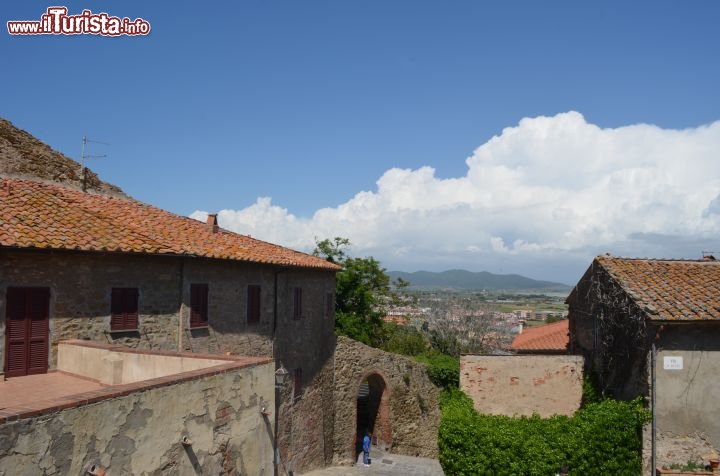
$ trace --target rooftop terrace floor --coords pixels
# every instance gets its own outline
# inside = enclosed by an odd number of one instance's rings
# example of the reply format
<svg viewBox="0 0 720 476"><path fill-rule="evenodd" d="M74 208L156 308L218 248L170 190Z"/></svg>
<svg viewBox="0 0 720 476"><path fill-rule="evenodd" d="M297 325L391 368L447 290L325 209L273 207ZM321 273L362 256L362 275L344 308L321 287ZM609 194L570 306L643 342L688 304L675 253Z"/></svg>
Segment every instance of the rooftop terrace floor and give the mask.
<svg viewBox="0 0 720 476"><path fill-rule="evenodd" d="M78 376L60 372L48 372L50 373L9 378L5 380L0 380L0 410L9 408L18 409L31 406L36 408L40 402L47 402L48 407L56 406L58 400L69 396L106 388L107 386Z"/></svg>

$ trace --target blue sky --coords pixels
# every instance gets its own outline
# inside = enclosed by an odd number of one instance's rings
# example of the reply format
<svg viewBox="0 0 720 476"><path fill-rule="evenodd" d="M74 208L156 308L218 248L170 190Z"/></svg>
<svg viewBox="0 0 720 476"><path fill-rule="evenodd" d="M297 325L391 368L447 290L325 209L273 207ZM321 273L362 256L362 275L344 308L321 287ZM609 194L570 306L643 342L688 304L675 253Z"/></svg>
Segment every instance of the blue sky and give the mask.
<svg viewBox="0 0 720 476"><path fill-rule="evenodd" d="M85 9L131 19L141 17L151 24L151 35L134 37L0 35L3 63L0 115L76 160L84 134L112 145L91 145L89 154L108 154L88 166L135 198L186 216L220 211L221 226L307 251L316 237L348 236L357 254L377 256L387 268L404 270L462 268L524 275L575 283L595 254L698 258L701 250L713 249L720 226L720 171L716 162L720 115L720 3L708 1L579 2L575 1L302 1L183 2L93 1L61 3L74 15ZM26 0L1 7L3 20L38 20L51 4ZM684 178L688 168L705 171Z"/></svg>

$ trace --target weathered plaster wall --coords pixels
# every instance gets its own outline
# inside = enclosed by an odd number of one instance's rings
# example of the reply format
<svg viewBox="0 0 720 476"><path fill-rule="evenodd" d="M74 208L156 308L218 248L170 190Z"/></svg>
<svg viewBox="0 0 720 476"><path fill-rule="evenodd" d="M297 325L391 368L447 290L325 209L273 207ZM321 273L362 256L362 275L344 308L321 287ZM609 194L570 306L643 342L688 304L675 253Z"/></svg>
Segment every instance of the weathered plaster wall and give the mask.
<svg viewBox="0 0 720 476"><path fill-rule="evenodd" d="M665 325L660 334L656 363L656 420L659 431L680 435L687 435L698 433L706 435L716 448L720 448L720 424L714 416L720 414L720 402L717 398L720 392L720 325L716 323L689 325ZM665 357L674 358L675 367L679 366L677 357L682 358L682 368L665 368Z"/></svg>
<svg viewBox="0 0 720 476"><path fill-rule="evenodd" d="M464 355L460 361L460 388L472 398L476 410L482 414L505 415L531 415L535 412L544 418L555 414L572 415L580 406L582 395L583 367L584 362L581 356L564 355L560 356L530 355L502 356L484 356Z"/></svg>
<svg viewBox="0 0 720 476"><path fill-rule="evenodd" d="M224 364L228 361L209 358L194 358L194 354L180 355L176 353L165 355L129 352L121 346L102 346L86 341L61 341L58 346L58 370L69 373L75 374L110 385L116 385L136 382L210 367Z"/></svg>
<svg viewBox="0 0 720 476"><path fill-rule="evenodd" d="M269 475L273 474L273 425L261 415L262 406L272 408L274 401L274 364L267 363L169 385L33 418L8 422L0 427L0 476L45 474L50 475L85 474L88 465L97 464L108 469L108 474L165 475L226 474ZM181 435L187 435L194 443L186 448L180 442Z"/></svg>
<svg viewBox="0 0 720 476"><path fill-rule="evenodd" d="M437 457L437 432L440 418L439 403L440 390L431 383L427 375L426 366L404 357L369 347L346 337L338 337L335 355L335 401L334 450L336 462L343 463L354 462L354 443L356 434L357 396L361 383L370 376L377 380L382 379L387 388L388 421L378 421L375 426L378 433L384 427L391 431L390 451L394 453L426 457Z"/></svg>

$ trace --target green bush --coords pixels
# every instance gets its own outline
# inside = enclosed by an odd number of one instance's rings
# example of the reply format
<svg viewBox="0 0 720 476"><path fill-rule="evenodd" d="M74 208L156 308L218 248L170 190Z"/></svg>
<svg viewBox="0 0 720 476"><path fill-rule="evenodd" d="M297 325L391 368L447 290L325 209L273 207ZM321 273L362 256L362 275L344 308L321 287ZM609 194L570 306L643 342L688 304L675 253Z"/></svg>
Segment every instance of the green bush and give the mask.
<svg viewBox="0 0 720 476"><path fill-rule="evenodd" d="M381 348L386 351L409 356L416 356L422 353L426 350L427 345L421 332L412 327L406 326L400 326L396 324L388 323L384 323L383 327L384 337L384 341Z"/></svg>
<svg viewBox="0 0 720 476"><path fill-rule="evenodd" d="M474 411L472 400L458 390L443 393L441 400L442 416L438 437L441 464L446 475L510 475L545 476L555 474L561 466L568 465L571 475L636 475L641 473L641 427L648 419L648 412L643 407L640 399L630 402L607 400L589 405L577 412L574 417L558 416L543 419L538 416L516 418L501 416L481 415Z"/></svg>
<svg viewBox="0 0 720 476"><path fill-rule="evenodd" d="M416 360L428 364L428 375L430 379L435 385L444 389L455 388L459 387L459 359L443 354L435 353L433 354L426 354L416 357Z"/></svg>

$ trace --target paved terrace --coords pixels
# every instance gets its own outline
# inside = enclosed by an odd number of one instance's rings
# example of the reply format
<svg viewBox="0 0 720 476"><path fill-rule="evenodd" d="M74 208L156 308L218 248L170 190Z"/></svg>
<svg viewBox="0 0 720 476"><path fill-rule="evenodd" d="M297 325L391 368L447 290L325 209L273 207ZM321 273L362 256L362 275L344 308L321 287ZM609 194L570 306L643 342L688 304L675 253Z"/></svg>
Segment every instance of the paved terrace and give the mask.
<svg viewBox="0 0 720 476"><path fill-rule="evenodd" d="M7 413L18 413L24 410L30 410L40 407L54 407L62 402L69 401L66 397L78 394L90 393L108 387L97 382L61 372L50 372L50 373L11 378L4 381L0 380L0 417Z"/></svg>

